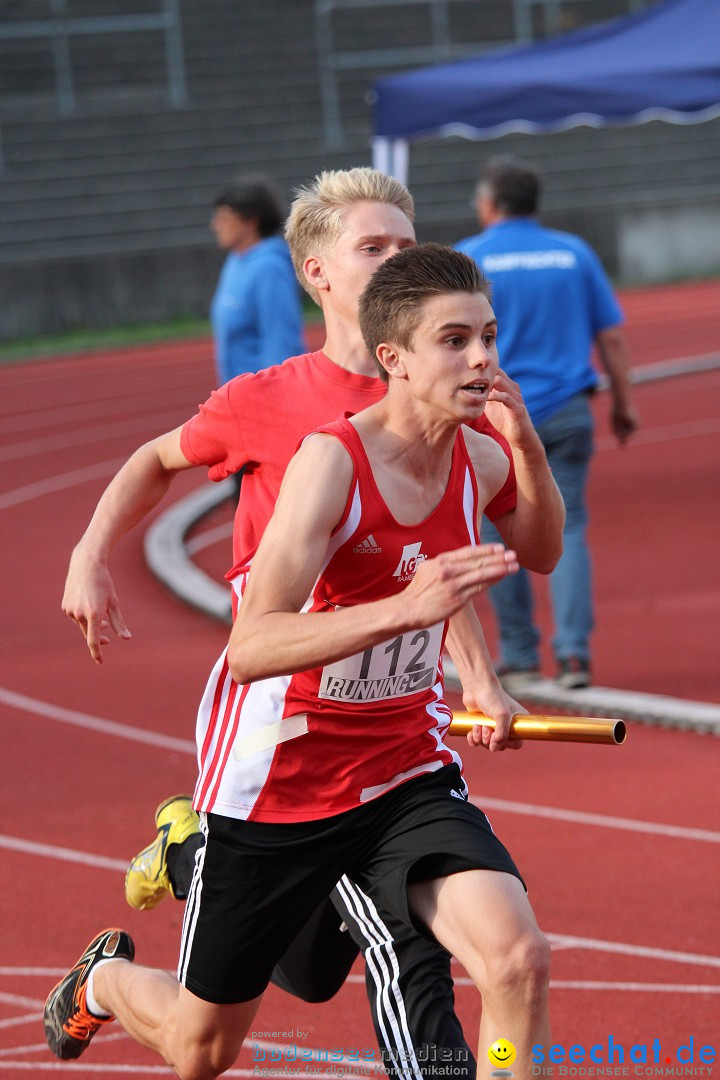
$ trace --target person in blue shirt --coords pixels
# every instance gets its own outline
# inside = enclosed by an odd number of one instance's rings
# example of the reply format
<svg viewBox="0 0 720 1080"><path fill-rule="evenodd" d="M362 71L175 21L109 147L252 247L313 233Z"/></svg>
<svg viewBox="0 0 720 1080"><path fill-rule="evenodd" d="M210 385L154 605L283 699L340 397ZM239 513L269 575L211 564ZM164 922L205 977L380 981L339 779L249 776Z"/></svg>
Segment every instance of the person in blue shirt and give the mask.
<svg viewBox="0 0 720 1080"><path fill-rule="evenodd" d="M286 243L279 233L285 216L282 200L274 184L267 177L248 175L239 177L216 196L210 225L220 248L228 252L211 305L211 320L215 346L215 357L219 386L243 372L255 372L307 351L303 330L299 288Z"/></svg>
<svg viewBox="0 0 720 1080"><path fill-rule="evenodd" d="M492 284L492 304L498 320L498 349L503 369L520 387L566 505L563 554L549 581L555 629L552 647L558 665L557 680L566 689L590 685L590 638L593 625L591 566L586 536L586 486L593 447L593 420L589 401L598 384L598 375L592 363L593 345L608 377L611 400L611 425L618 442L624 443L638 427L629 378L629 356L620 307L597 255L580 237L543 227L536 218L542 190L539 173L525 163L505 157L488 160L476 190L476 209L484 231L455 245L477 261ZM539 633L533 617L533 599L529 575L524 570L494 587L490 595L498 619L500 638L499 674L509 692L517 692L540 674ZM489 523L483 528L483 542L499 539Z"/></svg>

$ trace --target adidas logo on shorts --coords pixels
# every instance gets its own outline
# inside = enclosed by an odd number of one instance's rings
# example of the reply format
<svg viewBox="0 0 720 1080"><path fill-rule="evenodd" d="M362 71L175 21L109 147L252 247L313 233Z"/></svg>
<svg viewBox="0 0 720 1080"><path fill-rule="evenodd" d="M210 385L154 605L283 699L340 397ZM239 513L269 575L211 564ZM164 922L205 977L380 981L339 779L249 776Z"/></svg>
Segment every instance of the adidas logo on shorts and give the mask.
<svg viewBox="0 0 720 1080"><path fill-rule="evenodd" d="M354 553L363 554L378 554L382 553L382 547L378 545L372 534L352 549Z"/></svg>

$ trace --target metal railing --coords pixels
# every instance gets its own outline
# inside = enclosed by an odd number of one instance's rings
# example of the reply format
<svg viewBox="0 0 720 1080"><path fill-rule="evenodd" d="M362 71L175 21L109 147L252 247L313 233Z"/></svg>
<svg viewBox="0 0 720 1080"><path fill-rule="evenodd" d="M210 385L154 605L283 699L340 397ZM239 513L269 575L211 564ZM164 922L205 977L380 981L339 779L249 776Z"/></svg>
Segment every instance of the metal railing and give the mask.
<svg viewBox="0 0 720 1080"><path fill-rule="evenodd" d="M338 76L340 71L363 70L371 71L390 66L399 67L440 63L476 54L502 43L494 42L489 46L487 40L457 42L451 39L449 4L474 3L479 9L483 0L315 0L315 25L319 64L325 141L330 148L340 148L344 142L344 130L341 115ZM352 9L388 9L409 6L429 6L430 24L430 39L426 45L404 46L400 44L390 47L371 49L335 49L332 21L335 12ZM535 40L533 8L542 8L544 37L550 36L562 30L564 0L508 0L511 10L513 36L503 44L523 44ZM626 14L640 10L653 0L623 0ZM585 4L598 4L599 0L584 0Z"/></svg>
<svg viewBox="0 0 720 1080"><path fill-rule="evenodd" d="M54 75L54 96L58 113L64 118L78 114L78 103L74 80L70 44L72 38L85 36L133 32L163 31L164 36L168 101L175 107L183 107L188 101L179 5L179 0L160 0L161 10L145 14L89 16L70 17L67 12L67 0L49 0L50 14L49 18L8 22L0 22L0 41L48 41L52 52ZM0 140L0 171L3 167L2 144Z"/></svg>

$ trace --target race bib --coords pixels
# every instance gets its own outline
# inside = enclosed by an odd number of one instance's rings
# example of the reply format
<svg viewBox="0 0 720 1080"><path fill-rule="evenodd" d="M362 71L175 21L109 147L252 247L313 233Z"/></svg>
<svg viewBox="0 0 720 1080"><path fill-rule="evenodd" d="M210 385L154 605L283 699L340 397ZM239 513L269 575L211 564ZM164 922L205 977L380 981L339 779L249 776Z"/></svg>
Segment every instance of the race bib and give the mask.
<svg viewBox="0 0 720 1080"><path fill-rule="evenodd" d="M319 698L347 702L380 701L408 696L433 687L436 680L444 624L440 622L429 628L400 635L390 641L378 644L344 660L336 662L323 668L318 694Z"/></svg>

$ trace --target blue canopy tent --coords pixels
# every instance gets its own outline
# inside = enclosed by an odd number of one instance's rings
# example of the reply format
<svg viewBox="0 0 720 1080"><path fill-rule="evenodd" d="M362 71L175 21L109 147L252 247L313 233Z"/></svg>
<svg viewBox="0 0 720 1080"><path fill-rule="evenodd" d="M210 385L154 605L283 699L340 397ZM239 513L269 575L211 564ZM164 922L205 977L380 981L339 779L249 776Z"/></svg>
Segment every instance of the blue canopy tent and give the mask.
<svg viewBox="0 0 720 1080"><path fill-rule="evenodd" d="M669 0L657 7L533 45L487 53L471 59L416 70L378 80L375 85L373 156L375 167L406 180L409 142L424 138L457 135L479 140L511 132L541 132L581 125L599 126L633 124L659 119L677 123L697 123L720 115L720 0Z"/></svg>

